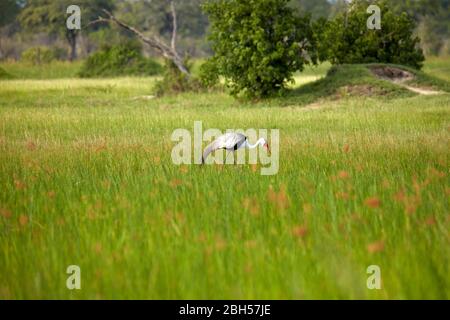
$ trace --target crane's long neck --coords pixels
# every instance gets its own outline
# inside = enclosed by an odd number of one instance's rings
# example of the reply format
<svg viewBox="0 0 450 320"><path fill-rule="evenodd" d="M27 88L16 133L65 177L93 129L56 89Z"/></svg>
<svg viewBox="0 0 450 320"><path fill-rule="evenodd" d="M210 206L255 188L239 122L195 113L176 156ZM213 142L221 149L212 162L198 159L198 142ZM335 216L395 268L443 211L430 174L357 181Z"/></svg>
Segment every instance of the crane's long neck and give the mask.
<svg viewBox="0 0 450 320"><path fill-rule="evenodd" d="M263 145L264 143L264 139L262 138L260 139L254 144L253 145L251 144L247 141L247 146L249 149L253 149L259 146L259 145Z"/></svg>

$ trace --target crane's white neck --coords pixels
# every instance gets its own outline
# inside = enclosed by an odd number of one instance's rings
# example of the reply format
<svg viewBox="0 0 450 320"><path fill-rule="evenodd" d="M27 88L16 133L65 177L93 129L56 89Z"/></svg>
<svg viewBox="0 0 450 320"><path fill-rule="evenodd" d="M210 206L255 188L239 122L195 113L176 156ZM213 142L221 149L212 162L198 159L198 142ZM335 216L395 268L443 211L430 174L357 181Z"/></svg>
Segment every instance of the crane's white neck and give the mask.
<svg viewBox="0 0 450 320"><path fill-rule="evenodd" d="M249 149L253 149L259 146L259 145L263 146L265 144L265 140L264 138L260 138L255 144L250 144L247 140L246 143L247 141L247 146Z"/></svg>

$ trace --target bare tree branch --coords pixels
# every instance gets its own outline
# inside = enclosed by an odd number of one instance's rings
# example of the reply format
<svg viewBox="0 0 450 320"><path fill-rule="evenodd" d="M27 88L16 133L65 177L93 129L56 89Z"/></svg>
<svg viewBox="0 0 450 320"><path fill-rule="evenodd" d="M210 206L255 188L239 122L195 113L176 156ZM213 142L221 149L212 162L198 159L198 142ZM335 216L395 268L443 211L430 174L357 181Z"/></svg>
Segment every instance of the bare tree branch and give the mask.
<svg viewBox="0 0 450 320"><path fill-rule="evenodd" d="M134 27L127 24L119 20L115 17L107 10L103 9L102 11L107 15L108 18L100 17L96 20L90 22L87 26L99 23L112 22L121 27L135 34L140 40L158 51L163 57L172 61L182 73L189 77L191 76L187 68L184 64L183 60L177 52L175 48L175 42L174 37L176 37L176 22L175 22L174 29L175 31L172 35L172 42L171 46L167 45L165 42L154 35L148 37ZM172 13L174 18L174 21L176 21L176 17L175 9L172 2L173 9Z"/></svg>
<svg viewBox="0 0 450 320"><path fill-rule="evenodd" d="M173 21L172 26L172 33L171 46L173 50L176 50L176 46L177 28L177 16L175 8L174 1L171 1L170 4L171 8L172 20Z"/></svg>

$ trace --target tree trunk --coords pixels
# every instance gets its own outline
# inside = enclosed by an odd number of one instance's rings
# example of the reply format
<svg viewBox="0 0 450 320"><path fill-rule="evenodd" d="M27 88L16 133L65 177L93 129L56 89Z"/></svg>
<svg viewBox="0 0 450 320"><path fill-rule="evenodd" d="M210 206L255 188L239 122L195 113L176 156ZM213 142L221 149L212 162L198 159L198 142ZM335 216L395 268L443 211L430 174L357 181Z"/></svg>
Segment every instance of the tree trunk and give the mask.
<svg viewBox="0 0 450 320"><path fill-rule="evenodd" d="M69 60L72 61L74 61L77 57L77 34L75 30L68 30L66 36L68 43L69 41L70 49Z"/></svg>
<svg viewBox="0 0 450 320"><path fill-rule="evenodd" d="M3 58L3 54L2 43L2 37L0 34L0 60L4 59Z"/></svg>

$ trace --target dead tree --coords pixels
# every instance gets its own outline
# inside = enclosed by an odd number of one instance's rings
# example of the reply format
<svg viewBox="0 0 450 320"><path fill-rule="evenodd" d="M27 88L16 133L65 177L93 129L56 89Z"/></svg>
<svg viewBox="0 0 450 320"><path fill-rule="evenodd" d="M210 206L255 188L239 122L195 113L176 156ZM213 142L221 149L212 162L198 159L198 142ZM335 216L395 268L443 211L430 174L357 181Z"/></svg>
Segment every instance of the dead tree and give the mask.
<svg viewBox="0 0 450 320"><path fill-rule="evenodd" d="M171 46L167 45L164 41L156 36L157 35L146 36L140 31L134 27L127 24L122 21L118 20L112 13L107 10L103 9L102 11L105 13L106 17L99 17L98 19L91 22L88 24L90 25L98 23L109 23L111 22L133 33L144 43L155 49L165 58L173 62L179 70L181 72L190 78L190 73L184 62L183 58L180 56L176 50L177 24L177 17L175 7L172 0L170 4L171 10L173 27L172 25L172 31Z"/></svg>

